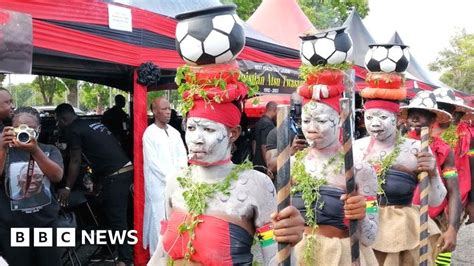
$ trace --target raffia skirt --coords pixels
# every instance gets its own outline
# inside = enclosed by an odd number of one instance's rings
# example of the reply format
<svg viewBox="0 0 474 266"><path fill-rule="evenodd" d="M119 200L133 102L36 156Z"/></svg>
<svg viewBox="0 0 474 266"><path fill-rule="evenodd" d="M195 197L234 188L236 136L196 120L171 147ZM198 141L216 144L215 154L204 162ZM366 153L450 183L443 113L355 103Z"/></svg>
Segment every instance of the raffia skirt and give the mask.
<svg viewBox="0 0 474 266"><path fill-rule="evenodd" d="M392 266L393 265L405 265L410 266L419 264L419 233L420 229L419 214L419 206L398 207L392 206L381 206L379 209L379 227L376 240L372 247L380 265ZM429 242L428 247L429 259L428 264L433 266L433 258L434 254L432 246L436 241L441 233L435 222L429 218L428 224Z"/></svg>
<svg viewBox="0 0 474 266"><path fill-rule="evenodd" d="M350 238L329 238L322 236L316 235L316 241L313 255L315 259L314 265L323 266L340 266L351 265ZM378 265L377 261L372 249L361 244L360 247L360 259L361 265L366 265L370 266L374 265ZM307 234L305 234L302 240L296 245L294 250L297 263L296 265L307 266L314 263L308 264L303 257L305 245L307 240Z"/></svg>

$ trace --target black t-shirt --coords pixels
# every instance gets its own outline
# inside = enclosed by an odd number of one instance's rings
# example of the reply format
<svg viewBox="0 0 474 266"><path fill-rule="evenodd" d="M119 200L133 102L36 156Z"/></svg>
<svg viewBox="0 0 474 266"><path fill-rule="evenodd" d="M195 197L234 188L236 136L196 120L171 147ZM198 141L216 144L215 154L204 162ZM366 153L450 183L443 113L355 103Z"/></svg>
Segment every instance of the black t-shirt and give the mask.
<svg viewBox="0 0 474 266"><path fill-rule="evenodd" d="M127 132L128 124L128 118L127 114L119 107L115 106L104 112L104 113L102 117L101 122L111 131L113 135L117 137L117 139L121 140L126 137Z"/></svg>
<svg viewBox="0 0 474 266"><path fill-rule="evenodd" d="M25 184L30 156L28 152L17 149L11 148L8 152L5 166L4 181L0 188L0 221L3 226L8 227L14 227L50 226L57 218L59 210L59 206L50 181L43 173L39 167L35 164L32 179L27 194L21 191ZM54 162L63 167L63 163L61 155L59 151L56 147L51 145L39 144L40 149Z"/></svg>
<svg viewBox="0 0 474 266"><path fill-rule="evenodd" d="M106 176L116 171L124 166L129 160L118 141L106 127L102 124L97 122L93 123L83 120L77 119L65 129L65 138L68 148L72 150L77 149L81 149L89 163L94 173L99 176Z"/></svg>
<svg viewBox="0 0 474 266"><path fill-rule="evenodd" d="M268 134L275 126L273 122L269 117L265 116L264 116L256 123L255 130L256 148L255 152L255 156L253 160L253 163L256 167L261 166L266 166L265 162L263 158L262 151L261 147L266 145L266 141Z"/></svg>
<svg viewBox="0 0 474 266"><path fill-rule="evenodd" d="M277 144L278 136L277 138L278 132L278 128L275 127L275 128L270 131L267 137L266 144L266 149L268 150L277 149ZM291 144L296 135L293 128L291 126L290 129L291 129L289 133L290 142ZM280 127L283 129L287 129L287 127ZM285 119L283 123L286 123L287 119L286 121Z"/></svg>

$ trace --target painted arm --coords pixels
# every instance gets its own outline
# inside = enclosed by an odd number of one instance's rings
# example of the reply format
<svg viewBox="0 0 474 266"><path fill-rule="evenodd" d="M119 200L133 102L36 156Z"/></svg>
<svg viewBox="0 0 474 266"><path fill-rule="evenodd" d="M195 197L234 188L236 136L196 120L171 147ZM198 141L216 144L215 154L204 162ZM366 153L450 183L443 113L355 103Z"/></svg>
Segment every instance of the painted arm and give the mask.
<svg viewBox="0 0 474 266"><path fill-rule="evenodd" d="M365 163L357 164L354 166L355 171L355 176L358 187L358 193L365 197L365 217L359 221L358 225L358 229L360 233L360 240L363 245L368 246L372 245L375 241L378 229L378 215L377 192L377 179L376 174L374 169Z"/></svg>
<svg viewBox="0 0 474 266"><path fill-rule="evenodd" d="M276 265L277 242L275 242L271 216L277 209L276 198L276 192L273 184L269 178L265 175L253 170L252 170L242 174L248 174L250 179L255 182L251 186L253 190L252 193L254 196L254 206L255 210L254 225L256 229L256 233L259 238L260 246L262 250L263 261L264 265Z"/></svg>
<svg viewBox="0 0 474 266"><path fill-rule="evenodd" d="M438 170L436 166L436 160L430 148L429 152L419 152L417 155L417 172L421 172L425 171L428 172L429 180L430 186L429 184L428 205L431 206L436 206L440 205L446 196L447 192L446 188L441 179Z"/></svg>
<svg viewBox="0 0 474 266"><path fill-rule="evenodd" d="M270 171L273 173L276 173L277 171L277 149L272 149L266 151L264 159L268 169ZM276 176L273 176L273 180L275 177Z"/></svg>

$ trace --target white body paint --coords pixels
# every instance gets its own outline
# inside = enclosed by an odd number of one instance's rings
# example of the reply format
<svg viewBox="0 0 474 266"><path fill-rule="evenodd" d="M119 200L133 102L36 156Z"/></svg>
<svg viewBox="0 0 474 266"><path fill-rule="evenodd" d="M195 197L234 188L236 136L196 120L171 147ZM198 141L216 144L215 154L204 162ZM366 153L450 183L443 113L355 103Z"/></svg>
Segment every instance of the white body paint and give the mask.
<svg viewBox="0 0 474 266"><path fill-rule="evenodd" d="M304 158L305 169L313 178L323 178L327 180L329 186L336 187L346 191L346 186L343 161L343 158L337 159L334 163L329 165L328 161L335 156L339 156L342 146L339 140L340 127L339 123L340 121L339 114L333 109L325 104L317 102L309 102L304 106L302 114L302 129L305 136L310 144L308 155ZM358 187L358 193L365 196L376 196L377 188L376 173L369 164L362 162L354 162L354 171L356 180ZM361 243L368 246L374 243L377 232L378 224L378 214L368 214L359 224L361 234L360 239Z"/></svg>
<svg viewBox="0 0 474 266"><path fill-rule="evenodd" d="M353 146L354 158L369 162L374 161L379 161L392 152L394 148L397 136L396 119L396 114L382 109L370 109L365 111L365 125L370 136L356 141ZM400 154L393 164L392 168L412 175L417 176L417 159L416 154L421 150L421 141L404 138L400 148ZM441 180L439 174L436 169L436 176L430 178L429 206L438 206L442 201L446 195L446 189ZM369 148L371 140L373 140L372 148Z"/></svg>
<svg viewBox="0 0 474 266"><path fill-rule="evenodd" d="M189 153L189 159L201 162L207 164L212 163L229 158L230 156L231 144L229 141L229 134L227 129L223 124L214 122L208 119L194 118L188 118L187 122L185 138Z"/></svg>
<svg viewBox="0 0 474 266"><path fill-rule="evenodd" d="M205 214L215 216L254 231L249 233L253 235L255 229L271 222L271 214L277 210L275 188L269 177L255 170L248 170L240 173L238 180L231 184L229 197L217 192L214 198L208 199L208 207ZM192 118L187 121L186 143L193 159L209 163L223 160L230 157L230 141L228 131L224 125L207 119ZM235 165L229 162L223 165L213 166L194 166L190 176L194 182L214 183L223 181ZM167 180L165 193L167 218L174 210L189 211L182 195L183 191L176 178L185 174L181 172L176 176L170 176ZM276 265L276 257L277 247L276 243L262 249L264 265ZM166 265L167 257L160 242L159 246L148 265Z"/></svg>

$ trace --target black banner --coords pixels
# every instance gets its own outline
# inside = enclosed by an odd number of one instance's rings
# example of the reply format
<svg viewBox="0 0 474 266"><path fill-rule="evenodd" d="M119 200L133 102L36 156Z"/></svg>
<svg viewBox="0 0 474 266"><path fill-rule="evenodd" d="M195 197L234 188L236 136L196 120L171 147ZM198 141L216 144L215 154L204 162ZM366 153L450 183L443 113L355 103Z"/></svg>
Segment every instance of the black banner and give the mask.
<svg viewBox="0 0 474 266"><path fill-rule="evenodd" d="M32 36L32 20L31 16L27 14L0 9L0 73L31 74L32 66L32 55L33 51Z"/></svg>
<svg viewBox="0 0 474 266"><path fill-rule="evenodd" d="M259 89L262 93L285 94L290 94L294 92L296 88L302 84L303 80L299 78L299 70L287 68L265 63L260 63L244 60L239 60L238 62L242 75L240 76L244 79L252 81L259 85Z"/></svg>

